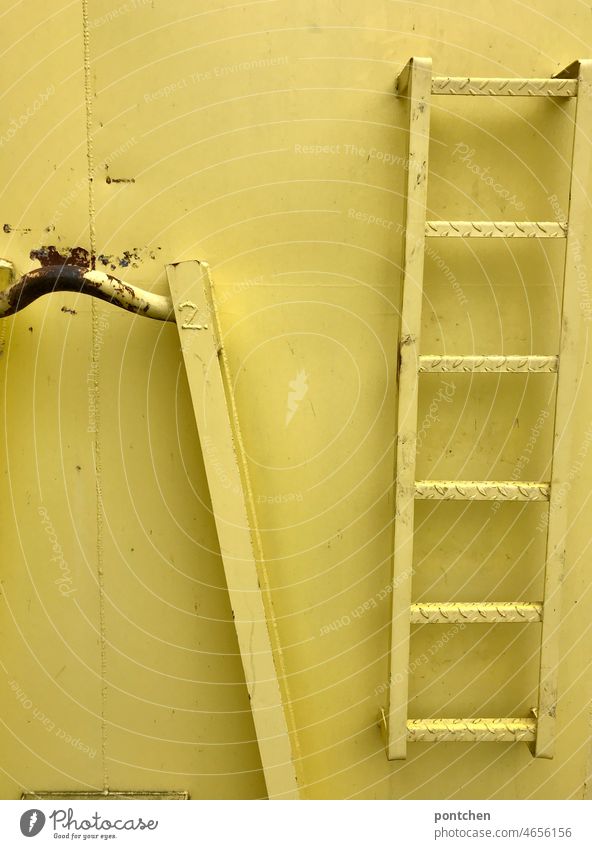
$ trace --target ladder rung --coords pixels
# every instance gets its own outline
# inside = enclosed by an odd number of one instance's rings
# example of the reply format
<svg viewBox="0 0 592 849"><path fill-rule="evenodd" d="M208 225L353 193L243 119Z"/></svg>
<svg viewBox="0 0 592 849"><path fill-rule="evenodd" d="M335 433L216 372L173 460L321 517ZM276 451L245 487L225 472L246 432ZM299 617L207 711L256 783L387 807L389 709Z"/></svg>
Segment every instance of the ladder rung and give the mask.
<svg viewBox="0 0 592 849"><path fill-rule="evenodd" d="M567 222L531 221L425 221L425 237L494 238L565 238L567 234Z"/></svg>
<svg viewBox="0 0 592 849"><path fill-rule="evenodd" d="M407 720L407 739L412 742L523 742L534 741L536 734L536 720L532 718L482 718L468 719L446 718Z"/></svg>
<svg viewBox="0 0 592 849"><path fill-rule="evenodd" d="M489 624L494 623L529 623L542 621L542 604L527 602L448 602L436 603L435 602L411 604L410 620L412 624L475 623Z"/></svg>
<svg viewBox="0 0 592 849"><path fill-rule="evenodd" d="M500 78L462 77L432 77L432 94L449 95L540 96L577 97L578 83L576 79L538 78Z"/></svg>
<svg viewBox="0 0 592 849"><path fill-rule="evenodd" d="M543 482L508 481L456 481L434 480L421 480L415 482L415 496L419 499L452 500L496 500L519 501L547 501L549 497L549 483Z"/></svg>
<svg viewBox="0 0 592 849"><path fill-rule="evenodd" d="M558 357L531 355L526 356L512 355L505 356L499 355L442 356L438 355L421 355L419 359L419 373L441 372L529 372L533 373L546 372L558 372Z"/></svg>

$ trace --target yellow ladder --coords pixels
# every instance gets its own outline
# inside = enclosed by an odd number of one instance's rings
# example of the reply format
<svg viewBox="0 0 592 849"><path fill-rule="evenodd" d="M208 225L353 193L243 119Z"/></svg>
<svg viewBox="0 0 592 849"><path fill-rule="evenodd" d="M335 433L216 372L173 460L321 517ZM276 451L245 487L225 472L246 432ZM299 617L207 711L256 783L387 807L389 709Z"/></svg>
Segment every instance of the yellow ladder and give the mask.
<svg viewBox="0 0 592 849"><path fill-rule="evenodd" d="M585 220L589 220L586 190L590 184L592 123L592 61L578 61L551 79L505 79L433 77L430 58L412 58L397 80L397 94L406 97L409 108L409 142L402 314L398 377L399 381L396 454L393 587L388 716L386 720L388 759L405 759L408 741L531 741L536 757L553 757L556 707L561 584L565 557L567 471L570 454L568 419L577 379L578 329L581 323L577 285L580 256L586 245ZM426 221L430 103L432 95L573 97L577 98L568 222L466 221ZM566 238L560 341L558 356L428 356L419 354L425 239L437 237ZM498 372L557 373L551 473L549 482L517 481L458 481L416 480L416 454L419 375L433 372ZM543 600L539 602L411 603L413 561L414 505L416 499L548 501L548 516ZM410 625L421 623L509 623L542 623L538 701L531 717L408 719Z"/></svg>

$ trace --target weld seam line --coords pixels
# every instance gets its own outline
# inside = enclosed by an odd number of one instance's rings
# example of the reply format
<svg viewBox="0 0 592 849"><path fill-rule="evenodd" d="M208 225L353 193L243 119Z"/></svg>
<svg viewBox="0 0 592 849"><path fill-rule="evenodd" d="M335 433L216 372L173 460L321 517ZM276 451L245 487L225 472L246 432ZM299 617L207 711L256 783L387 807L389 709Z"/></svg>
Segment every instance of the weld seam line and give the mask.
<svg viewBox="0 0 592 849"><path fill-rule="evenodd" d="M102 473L100 431L98 323L98 313L94 298L91 302L92 341L91 356L91 368L93 376L95 414L94 451L96 506L96 551L99 606L100 672L101 678L101 753L104 790L108 790L106 709L107 695L105 614L103 552L102 483ZM96 245L94 190L94 165L91 66L90 34L88 8L88 0L82 0L83 50L85 114L86 122L86 141L88 193L89 233L90 263L91 268L95 269Z"/></svg>

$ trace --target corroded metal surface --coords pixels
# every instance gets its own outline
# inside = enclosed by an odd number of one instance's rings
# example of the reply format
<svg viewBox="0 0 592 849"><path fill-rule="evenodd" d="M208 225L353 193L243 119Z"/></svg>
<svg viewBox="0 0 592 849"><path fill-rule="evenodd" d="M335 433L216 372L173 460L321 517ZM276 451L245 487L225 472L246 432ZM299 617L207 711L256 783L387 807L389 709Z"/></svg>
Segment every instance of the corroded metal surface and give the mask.
<svg viewBox="0 0 592 849"><path fill-rule="evenodd" d="M421 499L448 500L496 500L519 501L546 501L549 497L549 484L544 482L504 481L436 481L424 480L416 482L415 487L416 498Z"/></svg>
<svg viewBox="0 0 592 849"><path fill-rule="evenodd" d="M523 78L434 77L432 81L432 94L446 95L499 96L542 96L573 97L577 95L578 85L576 80L535 78L528 79Z"/></svg>
<svg viewBox="0 0 592 849"><path fill-rule="evenodd" d="M567 226L566 222L530 221L426 221L425 236L432 237L490 238L494 237L507 238L565 238L567 233Z"/></svg>
<svg viewBox="0 0 592 849"><path fill-rule="evenodd" d="M542 618L542 604L527 602L453 602L430 603L411 604L411 624L473 623L519 623L540 622Z"/></svg>
<svg viewBox="0 0 592 849"><path fill-rule="evenodd" d="M111 275L99 271L86 269L77 265L49 265L29 272L0 293L0 318L10 316L21 310L43 295L58 291L77 292L93 296L134 313L158 320L174 322L175 318L171 298L155 294L130 285Z"/></svg>
<svg viewBox="0 0 592 849"><path fill-rule="evenodd" d="M556 372L558 367L558 356L520 356L510 355L506 356L486 355L452 356L421 355L419 359L418 371L422 373L435 372L510 372L528 372L532 373L545 372Z"/></svg>
<svg viewBox="0 0 592 849"><path fill-rule="evenodd" d="M420 742L528 742L535 740L536 730L536 720L528 718L480 718L470 719L437 718L421 720L409 720L407 724L408 741Z"/></svg>

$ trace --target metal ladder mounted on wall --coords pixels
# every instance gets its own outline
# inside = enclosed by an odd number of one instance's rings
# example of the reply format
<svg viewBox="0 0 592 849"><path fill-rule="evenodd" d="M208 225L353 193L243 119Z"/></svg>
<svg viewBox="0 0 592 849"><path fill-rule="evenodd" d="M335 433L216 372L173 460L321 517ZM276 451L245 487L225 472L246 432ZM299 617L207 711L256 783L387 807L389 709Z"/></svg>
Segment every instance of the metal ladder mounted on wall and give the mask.
<svg viewBox="0 0 592 849"><path fill-rule="evenodd" d="M388 716L383 715L387 736L387 758L405 759L408 741L529 742L536 757L553 757L557 701L561 585L565 559L566 509L566 478L570 454L568 416L577 381L578 328L581 323L577 287L579 258L587 241L584 226L588 204L586 193L591 171L592 105L592 61L578 61L551 79L515 79L432 77L430 58L412 58L397 80L397 95L407 97L409 109L409 147L404 248L404 272L398 378L399 382L396 453L393 589ZM430 103L431 95L572 97L577 98L568 220L555 222L519 221L426 221ZM425 239L438 237L566 238L560 341L558 356L420 355L420 337ZM416 451L419 375L432 372L557 373L551 473L549 482L513 481L458 481L416 480ZM543 598L541 602L412 603L414 511L415 499L534 501L548 501L548 513ZM531 717L408 719L410 625L441 623L542 623L538 695L538 704Z"/></svg>

